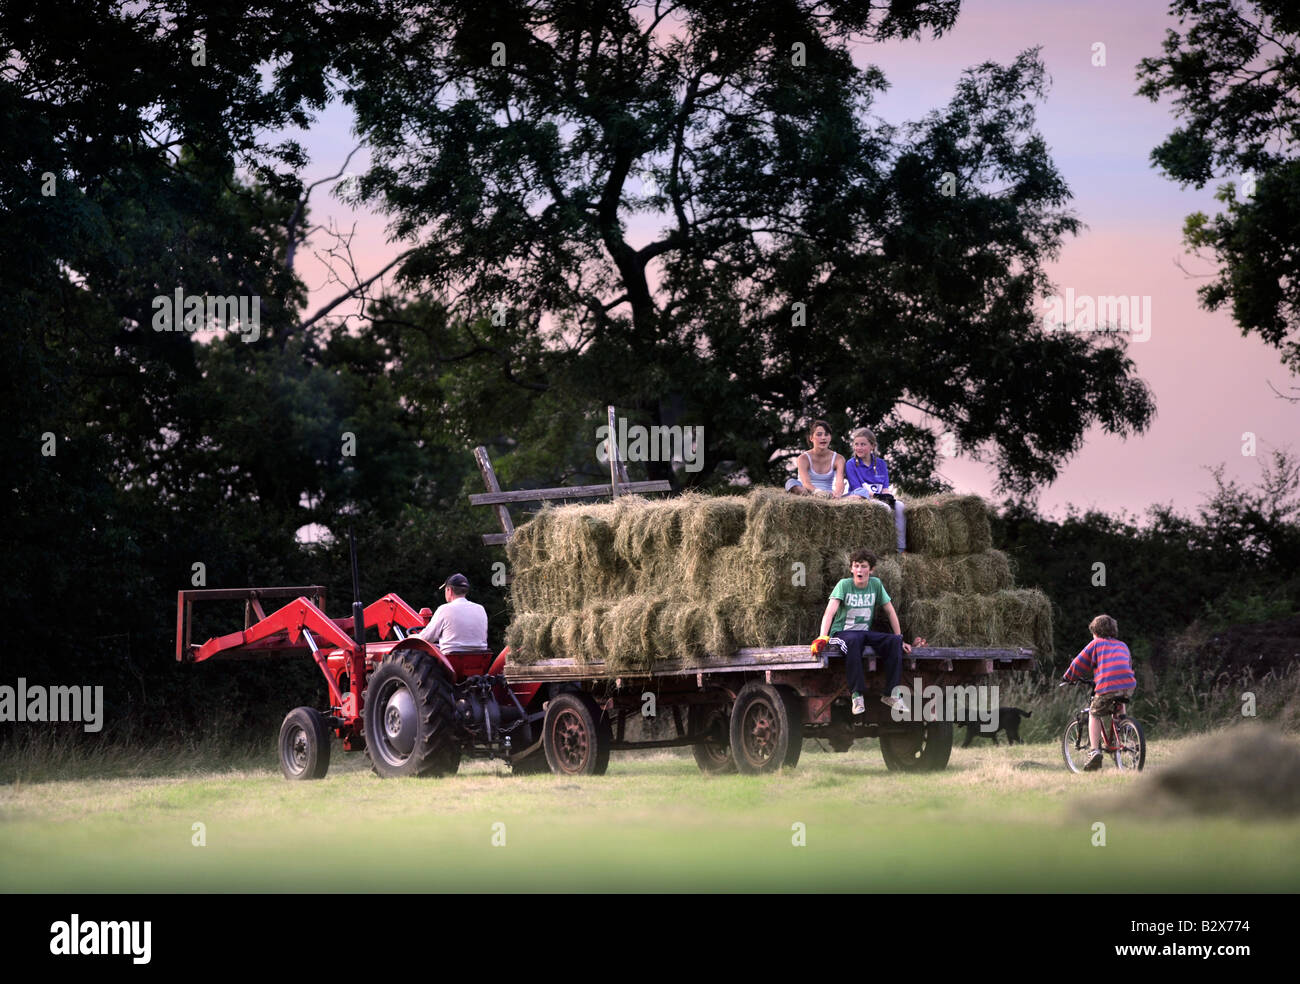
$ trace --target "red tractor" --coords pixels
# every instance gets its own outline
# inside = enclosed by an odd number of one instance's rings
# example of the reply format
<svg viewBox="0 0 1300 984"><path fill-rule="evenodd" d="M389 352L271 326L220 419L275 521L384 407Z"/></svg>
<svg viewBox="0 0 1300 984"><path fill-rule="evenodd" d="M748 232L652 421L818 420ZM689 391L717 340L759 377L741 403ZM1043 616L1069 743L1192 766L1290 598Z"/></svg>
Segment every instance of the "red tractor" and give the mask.
<svg viewBox="0 0 1300 984"><path fill-rule="evenodd" d="M516 772L545 771L548 766L541 740L541 683L510 686L502 673L508 651L446 654L414 633L428 624L432 614L427 607L418 612L392 592L364 608L356 598L351 617L331 618L323 612L324 588L311 586L297 588L188 590L178 592L177 660L199 662L215 658L248 658L285 653L311 654L324 676L330 696L327 712L300 706L287 714L279 735L279 759L286 778L297 780L323 778L329 767L331 733L338 735L347 751L364 748L375 772L384 777L454 774L463 755L504 758ZM193 602L244 600L245 629L196 644L189 642ZM267 615L261 600L287 597L293 600ZM377 629L379 642L366 643L368 629Z"/></svg>

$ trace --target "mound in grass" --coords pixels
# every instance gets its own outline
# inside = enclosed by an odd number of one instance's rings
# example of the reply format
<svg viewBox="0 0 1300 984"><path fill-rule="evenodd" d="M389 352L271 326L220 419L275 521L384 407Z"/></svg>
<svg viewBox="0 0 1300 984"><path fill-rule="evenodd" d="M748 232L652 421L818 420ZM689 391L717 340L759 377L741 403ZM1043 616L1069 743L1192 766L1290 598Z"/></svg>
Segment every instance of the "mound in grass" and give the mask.
<svg viewBox="0 0 1300 984"><path fill-rule="evenodd" d="M1300 743L1265 727L1245 725L1226 733L1220 732L1199 742L1180 760L1147 773L1120 802L1135 812L1171 816L1233 815L1246 819L1300 817Z"/></svg>

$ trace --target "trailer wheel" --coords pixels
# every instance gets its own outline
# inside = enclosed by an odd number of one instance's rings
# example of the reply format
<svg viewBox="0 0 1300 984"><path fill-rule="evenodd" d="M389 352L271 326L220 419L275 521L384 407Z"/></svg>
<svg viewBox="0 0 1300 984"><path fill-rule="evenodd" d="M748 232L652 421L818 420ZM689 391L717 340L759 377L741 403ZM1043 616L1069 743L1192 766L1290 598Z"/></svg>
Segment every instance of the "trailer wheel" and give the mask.
<svg viewBox="0 0 1300 984"><path fill-rule="evenodd" d="M700 714L701 724L699 731L708 736L693 746L694 757L699 767L704 773L719 774L733 773L737 771L735 760L731 752L729 723L725 710L720 707L704 707Z"/></svg>
<svg viewBox="0 0 1300 984"><path fill-rule="evenodd" d="M543 723L543 746L551 771L560 775L603 775L607 770L612 739L612 729L608 718L589 694L569 691L555 696L549 702Z"/></svg>
<svg viewBox="0 0 1300 984"><path fill-rule="evenodd" d="M278 745L281 769L286 778L292 780L309 780L323 778L327 773L330 761L330 733L323 716L313 708L299 706L287 714L280 730Z"/></svg>
<svg viewBox="0 0 1300 984"><path fill-rule="evenodd" d="M954 728L953 722L915 722L902 731L881 733L879 741L882 755L888 770L910 772L943 770L947 766L952 748Z"/></svg>
<svg viewBox="0 0 1300 984"><path fill-rule="evenodd" d="M792 741L801 746L801 739L795 736L792 726L792 708L786 697L775 686L755 681L745 685L736 698L731 717L731 746L738 770L745 774L757 774L775 771L786 764L792 753L790 746ZM797 750L792 756L797 762Z"/></svg>
<svg viewBox="0 0 1300 984"><path fill-rule="evenodd" d="M363 699L363 721L366 751L374 771L383 778L410 776L440 776L454 774L459 767L461 748L455 733L454 695L450 685L430 655L420 650L408 649L389 654L369 677Z"/></svg>

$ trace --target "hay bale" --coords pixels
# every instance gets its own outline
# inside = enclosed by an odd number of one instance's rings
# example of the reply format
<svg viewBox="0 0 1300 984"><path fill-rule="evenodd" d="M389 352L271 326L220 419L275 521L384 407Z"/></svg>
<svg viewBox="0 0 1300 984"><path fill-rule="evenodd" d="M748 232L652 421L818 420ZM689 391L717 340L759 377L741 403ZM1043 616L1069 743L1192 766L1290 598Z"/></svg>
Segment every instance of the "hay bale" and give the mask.
<svg viewBox="0 0 1300 984"><path fill-rule="evenodd" d="M947 522L941 507L928 500L918 500L905 503L904 513L907 545L910 552L923 553L933 556L946 556L952 552Z"/></svg>
<svg viewBox="0 0 1300 984"><path fill-rule="evenodd" d="M675 658L691 661L707 655L725 655L736 649L726 623L727 606L720 602L702 602L698 603L684 603L666 607L663 614L671 621Z"/></svg>
<svg viewBox="0 0 1300 984"><path fill-rule="evenodd" d="M949 556L983 551L991 548L992 534L986 504L979 496L946 493L905 502L904 509L908 549L912 552L940 556Z"/></svg>
<svg viewBox="0 0 1300 984"><path fill-rule="evenodd" d="M655 661L664 658L664 654L657 649L653 626L668 599L641 595L633 595L621 601L609 613L608 618L612 635L612 644L603 656L605 660L622 668L635 669L648 669Z"/></svg>
<svg viewBox="0 0 1300 984"><path fill-rule="evenodd" d="M948 591L934 598L915 599L908 606L904 637L924 636L930 646L1009 647L1034 647L1041 657L1052 653L1051 614L1050 602L1042 592L1036 590L1004 590L989 594L963 595Z"/></svg>
<svg viewBox="0 0 1300 984"><path fill-rule="evenodd" d="M949 591L962 594L990 594L1013 587L1013 582L1008 555L1000 551L987 550L962 556L936 556L908 553L901 555L902 576L912 599L931 598Z"/></svg>
<svg viewBox="0 0 1300 984"><path fill-rule="evenodd" d="M655 500L640 499L639 501L620 501L616 504L614 520L611 526L614 531L613 547L616 555L623 563L637 568L673 557L681 544L681 518L685 508L679 499Z"/></svg>
<svg viewBox="0 0 1300 984"><path fill-rule="evenodd" d="M746 499L740 496L722 496L714 497L698 495L690 497L682 518L682 543L684 551L690 553L711 554L720 549L737 545L746 530Z"/></svg>
<svg viewBox="0 0 1300 984"><path fill-rule="evenodd" d="M798 496L772 489L760 489L747 496L746 528L739 544L755 555L779 554L787 555L811 548L820 551L833 547L867 548L880 555L892 554L897 548L891 512L880 503L855 497L836 500L807 496Z"/></svg>
<svg viewBox="0 0 1300 984"><path fill-rule="evenodd" d="M814 605L773 607L757 604L737 604L727 611L727 622L737 647L746 646L762 647L807 644L816 638L825 606L824 602Z"/></svg>
<svg viewBox="0 0 1300 984"><path fill-rule="evenodd" d="M611 598L626 593L628 582L624 572L578 564L572 565L546 564L515 570L511 588L512 601L517 611L545 611L555 613L576 609L597 598Z"/></svg>
<svg viewBox="0 0 1300 984"><path fill-rule="evenodd" d="M556 617L551 630L551 641L557 658L571 658L582 661L583 645L583 619L580 612L571 612Z"/></svg>
<svg viewBox="0 0 1300 984"><path fill-rule="evenodd" d="M681 514L681 543L676 569L665 573L683 578L697 588L705 588L714 578L714 573L717 568L716 558L720 551L733 550L743 536L746 522L746 503L744 498L736 496L714 497L690 495L684 497L686 506Z"/></svg>
<svg viewBox="0 0 1300 984"><path fill-rule="evenodd" d="M512 569L529 567L544 564L546 560L546 546L549 530L556 511L554 507L546 505L527 522L516 528L513 535L506 545L508 563Z"/></svg>
<svg viewBox="0 0 1300 984"><path fill-rule="evenodd" d="M822 587L822 554L812 550L786 555L777 554L755 557L742 548L726 548L715 563L709 587L709 595L714 598L736 597L771 607L816 603L819 599L824 605Z"/></svg>
<svg viewBox="0 0 1300 984"><path fill-rule="evenodd" d="M600 604L584 609L579 619L581 644L577 657L581 662L608 661L616 650L613 624L611 618L611 606Z"/></svg>
<svg viewBox="0 0 1300 984"><path fill-rule="evenodd" d="M769 489L756 490L747 497L746 526L740 544L750 555L759 556L775 553L789 553L793 549L810 542L820 544L824 536L825 514L810 497L797 496Z"/></svg>
<svg viewBox="0 0 1300 984"><path fill-rule="evenodd" d="M658 598L647 614L642 626L643 640L646 650L655 660L675 658L675 641L673 631L673 620L671 616L672 598L666 594Z"/></svg>
<svg viewBox="0 0 1300 984"><path fill-rule="evenodd" d="M992 526L990 516L990 508L987 502L978 495L962 496L959 504L965 515L969 531L968 552L974 554L991 550L993 545L992 536Z"/></svg>
<svg viewBox="0 0 1300 984"><path fill-rule="evenodd" d="M557 619L554 615L543 613L524 613L515 617L507 628L506 641L511 650L510 659L513 663L524 665L555 657L561 654L553 638L553 632Z"/></svg>
<svg viewBox="0 0 1300 984"><path fill-rule="evenodd" d="M828 511L828 537L825 547L846 547L850 549L866 548L881 558L893 555L897 548L897 537L892 510L884 503L877 500L854 496L835 500L818 500Z"/></svg>
<svg viewBox="0 0 1300 984"><path fill-rule="evenodd" d="M613 546L615 529L612 521L616 518L611 506L602 505L557 508L551 511L545 539L545 563L572 564L592 564L602 567L615 567L615 557Z"/></svg>

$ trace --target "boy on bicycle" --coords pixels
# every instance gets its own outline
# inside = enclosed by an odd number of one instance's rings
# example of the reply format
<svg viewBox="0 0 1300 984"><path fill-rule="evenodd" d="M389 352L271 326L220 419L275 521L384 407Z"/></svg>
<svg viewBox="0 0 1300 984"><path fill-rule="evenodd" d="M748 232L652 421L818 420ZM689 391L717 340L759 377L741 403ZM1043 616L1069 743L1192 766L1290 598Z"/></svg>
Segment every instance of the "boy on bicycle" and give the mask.
<svg viewBox="0 0 1300 984"><path fill-rule="evenodd" d="M1105 614L1095 617L1088 626L1094 638L1072 661L1062 678L1067 682L1090 680L1094 683L1094 695L1089 708L1089 729L1090 753L1084 767L1088 771L1099 769L1103 763L1100 743L1102 728L1100 717L1114 714L1117 704L1128 704L1137 688L1129 648L1116 638L1118 632L1116 620Z"/></svg>

